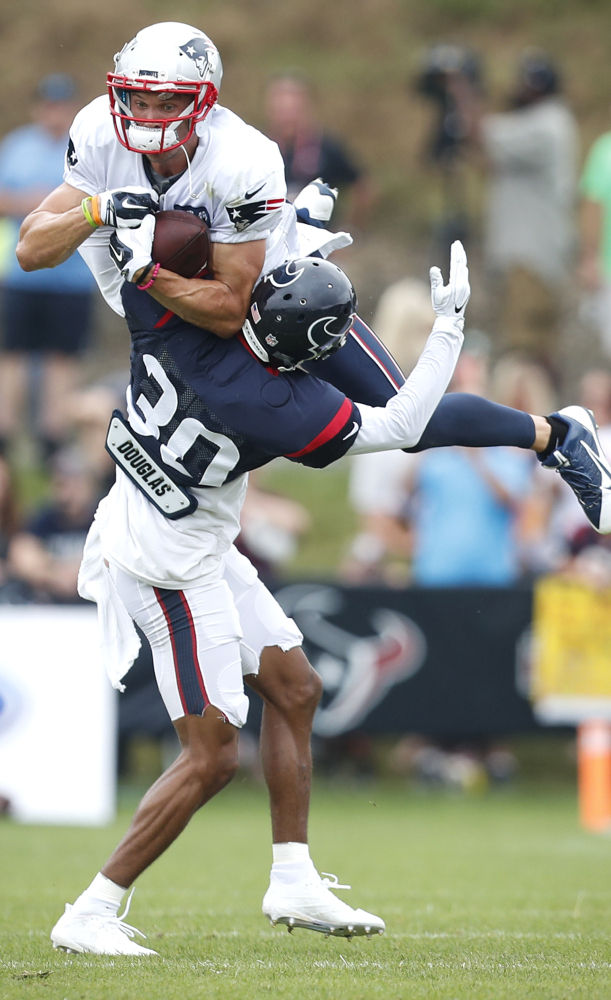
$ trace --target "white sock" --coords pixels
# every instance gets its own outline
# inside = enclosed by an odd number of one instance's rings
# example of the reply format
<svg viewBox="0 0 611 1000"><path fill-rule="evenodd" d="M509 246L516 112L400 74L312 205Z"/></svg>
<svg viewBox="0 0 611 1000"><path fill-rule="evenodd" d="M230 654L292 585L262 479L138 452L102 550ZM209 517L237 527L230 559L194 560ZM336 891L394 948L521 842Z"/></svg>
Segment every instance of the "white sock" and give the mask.
<svg viewBox="0 0 611 1000"><path fill-rule="evenodd" d="M127 890L113 882L102 874L98 873L90 885L76 900L72 909L76 914L92 914L104 916L116 916L123 898Z"/></svg>
<svg viewBox="0 0 611 1000"><path fill-rule="evenodd" d="M304 843L292 842L272 844L273 857L272 873L277 880L286 884L290 884L305 880L312 868L308 845Z"/></svg>

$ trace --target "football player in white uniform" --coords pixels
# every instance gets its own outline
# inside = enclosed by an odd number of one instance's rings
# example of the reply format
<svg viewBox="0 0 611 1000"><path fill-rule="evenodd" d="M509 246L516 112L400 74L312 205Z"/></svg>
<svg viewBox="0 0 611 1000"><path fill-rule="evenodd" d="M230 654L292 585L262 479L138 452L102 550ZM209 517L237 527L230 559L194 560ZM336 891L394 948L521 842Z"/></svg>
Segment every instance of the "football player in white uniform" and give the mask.
<svg viewBox="0 0 611 1000"><path fill-rule="evenodd" d="M300 649L301 635L232 544L237 533L247 471L279 455L320 468L344 454L403 447L417 450L445 443L491 444L484 431L473 431L483 401L466 398L441 402L460 350L469 288L465 254L460 244L453 246L449 285L444 287L438 268L431 271L433 305L438 317L420 361L405 383L392 359L379 353L373 334L354 321L355 297L348 280L334 265L302 259L315 251L323 257L350 238L296 223L295 209L286 203L282 164L276 145L216 103L221 74L219 52L200 30L171 22L143 30L116 57L116 72L109 75L109 98L99 98L78 115L71 131L65 181L23 224L17 255L25 269L54 266L78 249L89 264L107 301L126 317L132 337L132 378L128 398L129 425L116 418L116 454L125 458L109 496L101 504L88 541L81 576L81 593L98 601L104 636L126 633L125 643L106 643L113 679L118 684L134 654L129 616L139 623L151 643L159 687L182 744L181 756L144 797L127 834L104 867L51 931L55 947L106 954L154 954L133 940L134 930L117 914L121 900L134 879L168 847L198 808L231 780L237 765L237 736L248 710L242 677L265 699L261 739L264 773L270 790L274 863L262 910L272 921L345 936L384 931L382 919L339 901L314 869L307 848L311 724L321 684ZM600 451L587 413L534 418L485 402L484 427L562 463L565 476L585 436L595 459L573 474L595 521L611 525L611 491L601 487ZM350 378L361 375L367 357L382 380L382 389L344 396L346 371L317 378L260 364L273 352L282 309L279 303L263 342L255 334L262 312L251 292L263 273L271 284L304 289L292 306L297 332L307 327L312 359L348 341L358 351ZM212 279L184 279L153 264L151 254L156 211L161 207L194 212L207 220L214 249ZM178 520L166 519L152 489L193 502ZM466 440L453 440L461 411ZM311 291L323 310L312 312ZM322 330L330 343L315 343Z"/></svg>
<svg viewBox="0 0 611 1000"><path fill-rule="evenodd" d="M117 915L120 903L135 878L174 840L194 812L231 779L237 766L237 734L247 715L242 673L265 700L261 739L264 770L270 793L274 861L265 911L272 920L339 934L382 932L385 922L336 898L313 867L306 844L311 762L309 743L313 715L321 693L320 681L300 649L301 635L260 582L252 566L233 548L246 481L244 474L220 488L200 490L198 511L181 521L166 521L119 470L117 484L96 522L104 561L101 599L118 596L111 572L121 573L123 602L135 599L152 620L142 589L163 591L163 605L158 603L156 675L183 748L179 759L146 795L122 844L86 890L53 928L53 944L78 952L151 954L133 940L133 931ZM243 325L254 284L261 274L292 256L320 248L325 254L350 239L304 225L301 240L293 208L285 202L284 166L276 145L216 102L222 74L219 52L203 32L187 25L165 22L143 30L115 57L116 69L108 78L109 92L79 112L71 129L64 184L47 197L23 225L17 257L25 270L55 266L78 249L90 267L108 304L124 315L126 292L151 301L135 284L147 284L155 210L179 208L202 216L209 223L214 255L213 280L187 280L161 269L148 290L166 312L222 337L232 337ZM194 600L180 615L170 598L187 590ZM127 665L124 661L114 679L117 684ZM183 643L181 629L196 637Z"/></svg>

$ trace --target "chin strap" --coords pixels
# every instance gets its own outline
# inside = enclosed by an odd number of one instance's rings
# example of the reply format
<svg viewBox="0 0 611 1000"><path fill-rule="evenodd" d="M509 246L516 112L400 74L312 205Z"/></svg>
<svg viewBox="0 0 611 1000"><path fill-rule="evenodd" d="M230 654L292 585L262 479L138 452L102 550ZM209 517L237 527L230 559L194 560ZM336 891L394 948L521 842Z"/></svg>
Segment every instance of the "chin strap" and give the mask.
<svg viewBox="0 0 611 1000"><path fill-rule="evenodd" d="M205 185L200 192L193 192L193 183L191 165L190 159L187 151L184 145L179 147L184 153L186 158L188 175L189 197L194 200L201 196L205 190ZM195 130L193 134L197 134Z"/></svg>

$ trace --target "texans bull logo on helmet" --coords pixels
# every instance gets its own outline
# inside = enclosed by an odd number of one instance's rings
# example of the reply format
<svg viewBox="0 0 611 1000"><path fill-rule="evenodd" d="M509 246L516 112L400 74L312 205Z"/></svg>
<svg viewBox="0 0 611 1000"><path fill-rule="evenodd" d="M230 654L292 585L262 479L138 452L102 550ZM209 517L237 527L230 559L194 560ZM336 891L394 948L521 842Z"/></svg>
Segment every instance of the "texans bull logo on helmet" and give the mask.
<svg viewBox="0 0 611 1000"><path fill-rule="evenodd" d="M212 76L214 67L213 63L216 50L211 45L207 39L200 37L195 37L184 45L179 46L181 52L194 62L201 79L208 79Z"/></svg>
<svg viewBox="0 0 611 1000"><path fill-rule="evenodd" d="M255 202L243 201L227 206L229 217L238 232L242 232L255 222L256 220L281 208L284 202L284 198L276 198Z"/></svg>

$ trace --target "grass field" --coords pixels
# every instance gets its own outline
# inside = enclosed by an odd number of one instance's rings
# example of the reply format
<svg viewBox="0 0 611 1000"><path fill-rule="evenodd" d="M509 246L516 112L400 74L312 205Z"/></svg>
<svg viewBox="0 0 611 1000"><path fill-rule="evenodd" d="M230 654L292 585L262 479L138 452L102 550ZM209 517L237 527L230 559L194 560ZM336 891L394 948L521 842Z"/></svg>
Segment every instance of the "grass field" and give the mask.
<svg viewBox="0 0 611 1000"><path fill-rule="evenodd" d="M47 936L65 901L73 899L96 871L127 823L129 808L123 808L115 825L103 830L20 827L9 822L0 824L0 1000L35 998L57 1000L194 1000L201 997L253 1000L268 997L315 1000L416 1000L420 998L451 1000L565 1000L602 1000L611 997L611 845L608 839L581 833L576 824L574 796L569 792L512 791L479 799L455 799L395 790L319 791L312 806L312 848L316 864L353 884L348 900L385 916L388 932L383 939L347 941L268 927L259 911L269 862L267 805L263 791L238 783L200 813L166 856L140 879L129 920L145 931L160 958L141 959L74 956L53 952Z"/></svg>

